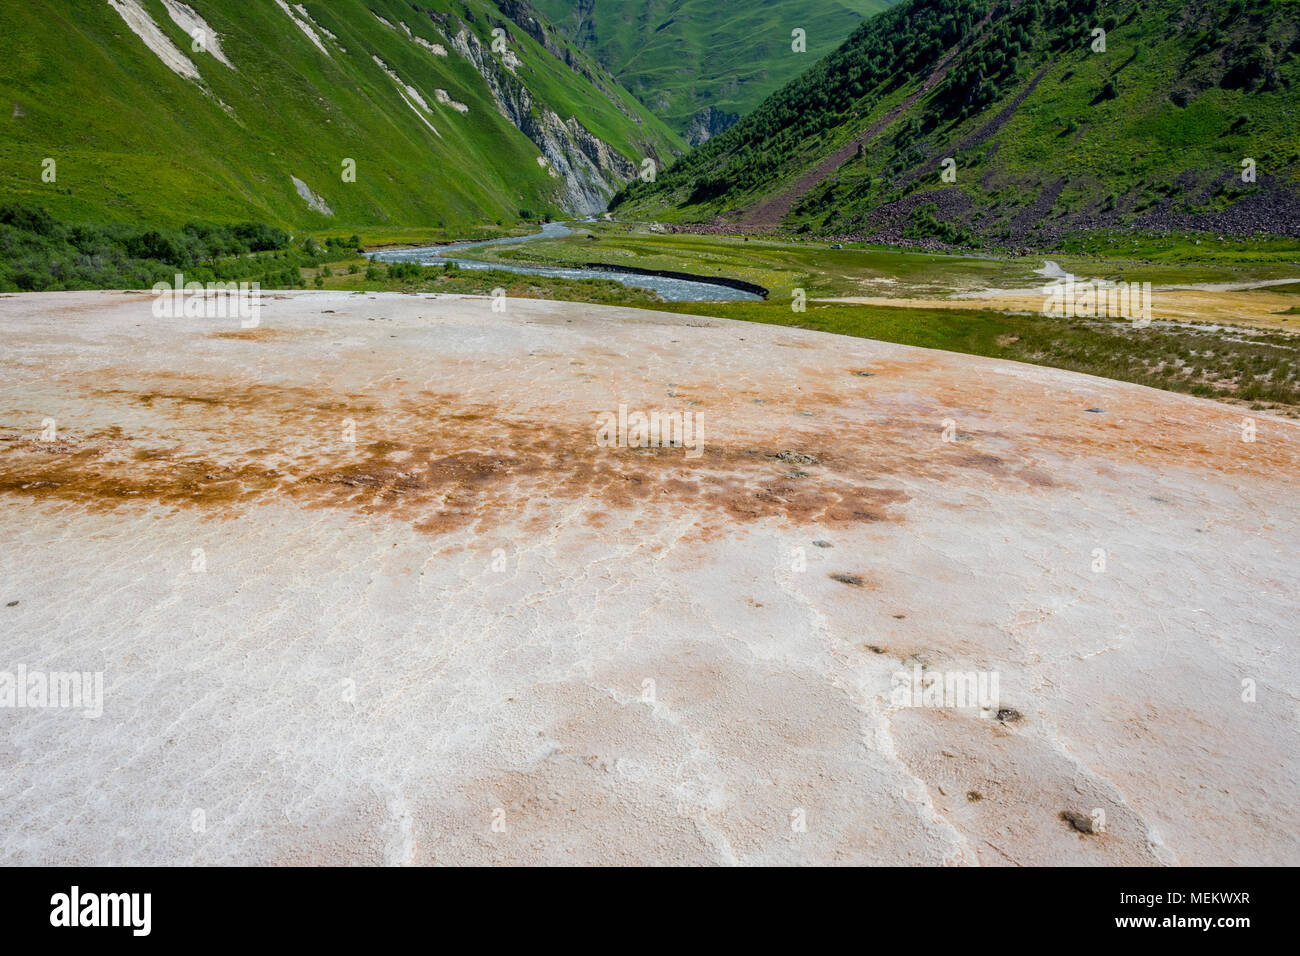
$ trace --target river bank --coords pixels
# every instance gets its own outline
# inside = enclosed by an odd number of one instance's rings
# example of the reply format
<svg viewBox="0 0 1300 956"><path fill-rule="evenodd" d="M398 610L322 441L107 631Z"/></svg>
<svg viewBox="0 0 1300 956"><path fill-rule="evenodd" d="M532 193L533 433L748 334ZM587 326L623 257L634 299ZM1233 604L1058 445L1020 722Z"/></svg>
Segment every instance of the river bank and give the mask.
<svg viewBox="0 0 1300 956"><path fill-rule="evenodd" d="M663 270L595 263L564 266L536 265L456 255L473 250L486 250L495 247L514 247L541 240L559 239L576 233L570 226L587 224L554 222L545 224L539 232L530 235L378 251L371 255L375 260L391 262L411 262L427 265L451 262L464 269L496 269L513 273L575 280L592 279L609 279L630 287L646 289L666 301L766 300L769 291L759 284L727 277L715 277L674 270Z"/></svg>

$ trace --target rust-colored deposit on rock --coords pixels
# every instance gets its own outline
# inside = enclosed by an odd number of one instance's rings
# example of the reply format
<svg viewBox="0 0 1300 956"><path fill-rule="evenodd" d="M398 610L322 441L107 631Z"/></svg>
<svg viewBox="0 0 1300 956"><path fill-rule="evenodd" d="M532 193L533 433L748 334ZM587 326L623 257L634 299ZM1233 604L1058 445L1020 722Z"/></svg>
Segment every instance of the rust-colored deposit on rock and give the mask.
<svg viewBox="0 0 1300 956"><path fill-rule="evenodd" d="M105 674L102 718L6 711L10 775L0 799L0 859L21 863L521 862L804 863L1300 863L1300 840L1287 820L1300 794L1294 687L1300 425L1197 399L1048 369L788 329L588 305L511 300L501 314L484 298L310 293L266 296L257 329L222 320L153 318L148 295L71 292L0 298L0 671L15 663ZM898 682L912 674L997 675L1000 698L989 708L929 706L898 697ZM658 447L606 446L597 423L620 413L677 415L698 430ZM221 814L202 836L147 821L181 805Z"/></svg>
<svg viewBox="0 0 1300 956"><path fill-rule="evenodd" d="M76 419L68 421L57 446L28 435L0 446L0 492L74 501L90 508L116 508L126 501L193 508L224 515L271 496L306 507L327 506L393 514L419 527L440 530L472 521L484 525L516 520L524 506L546 498L559 507L581 501L607 508L667 506L707 521L782 518L797 522L885 521L890 506L908 497L885 477L868 478L866 454L889 455L892 446L918 470L924 461L905 452L896 434L879 434L863 442L853 433L818 436L820 445L843 450L821 454L815 467L797 471L780 461L780 448L719 440L688 459L682 447L612 448L597 445L595 414L556 406L529 408L457 403L453 397L418 392L410 398L392 389L340 398L332 390L193 380L181 391L171 374L160 380L136 380L127 388L94 390L95 416L140 420L139 437L113 425L112 437L77 436ZM965 456L955 456L952 468L971 467ZM717 412L703 411L702 418L723 423ZM128 375L114 371L105 376L121 383Z"/></svg>

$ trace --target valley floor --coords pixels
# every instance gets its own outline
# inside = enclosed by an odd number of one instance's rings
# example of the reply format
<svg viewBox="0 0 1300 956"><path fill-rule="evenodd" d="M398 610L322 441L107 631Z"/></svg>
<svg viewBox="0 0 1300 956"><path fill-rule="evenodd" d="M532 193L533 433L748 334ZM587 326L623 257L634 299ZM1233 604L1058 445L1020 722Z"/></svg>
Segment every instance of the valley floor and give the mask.
<svg viewBox="0 0 1300 956"><path fill-rule="evenodd" d="M1295 624L1300 424L1222 404L1055 369L766 324L583 304L470 297L319 292L266 295L256 329L230 319L155 319L148 293L62 293L0 297L0 668L103 673L103 716L46 708L1 708L0 861L13 864L447 863L1300 864L1292 809L1300 800ZM620 410L691 415L703 447L602 447L597 421ZM917 673L997 675L998 700L990 712L899 699L899 681Z"/></svg>
<svg viewBox="0 0 1300 956"><path fill-rule="evenodd" d="M651 307L807 328L1033 363L1239 403L1250 409L1300 417L1300 250L1284 240L1194 241L1188 238L1130 237L1107 239L1094 237L1079 245L1107 251L1045 256L961 255L769 238L661 233L623 224L584 224L570 236L480 251L491 261L573 266L596 262L616 268L629 265L743 279L771 290L766 303L670 303ZM1150 305L1150 324L1136 325L1131 316L1077 315L1067 319L1046 314L1049 284L1068 273L1079 283L1130 283Z"/></svg>
<svg viewBox="0 0 1300 956"><path fill-rule="evenodd" d="M1266 289L1236 290L1199 289L1161 289L1158 297L1153 296L1152 321L1198 325L1217 325L1279 331L1300 335L1300 310L1289 312L1298 305L1295 293L1270 292ZM925 309L993 310L1029 314L1042 314L1045 297L1041 289L1021 290L991 290L945 298L834 297L817 301L853 304Z"/></svg>

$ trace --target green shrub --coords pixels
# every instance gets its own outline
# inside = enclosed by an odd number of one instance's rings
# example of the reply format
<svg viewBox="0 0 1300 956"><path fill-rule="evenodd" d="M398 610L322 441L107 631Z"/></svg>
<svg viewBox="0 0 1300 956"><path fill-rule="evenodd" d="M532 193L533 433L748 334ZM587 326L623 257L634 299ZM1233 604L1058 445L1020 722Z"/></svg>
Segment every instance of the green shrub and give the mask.
<svg viewBox="0 0 1300 956"><path fill-rule="evenodd" d="M423 275L423 267L418 262L390 262L388 266L388 278L403 280L417 280Z"/></svg>

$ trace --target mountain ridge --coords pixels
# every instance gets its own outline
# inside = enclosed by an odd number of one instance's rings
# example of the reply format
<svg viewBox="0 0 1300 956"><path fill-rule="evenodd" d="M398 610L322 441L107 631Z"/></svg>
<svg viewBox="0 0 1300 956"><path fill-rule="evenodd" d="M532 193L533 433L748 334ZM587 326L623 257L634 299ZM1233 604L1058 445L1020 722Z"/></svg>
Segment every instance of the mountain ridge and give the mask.
<svg viewBox="0 0 1300 956"><path fill-rule="evenodd" d="M762 5L705 0L533 0L538 8L585 50L595 56L631 92L695 146L720 133L759 104L762 99L836 47L863 19L888 7L894 0L770 0ZM795 52L793 31L802 30L806 52Z"/></svg>
<svg viewBox="0 0 1300 956"><path fill-rule="evenodd" d="M864 24L838 50L769 98L734 128L683 157L652 184L632 183L613 200L620 216L652 218L703 231L774 230L890 242L939 240L951 244L1050 243L1079 230L1102 228L1300 234L1300 118L1293 93L1300 78L1300 40L1294 0L1212 2L1045 0L1014 2L910 0Z"/></svg>
<svg viewBox="0 0 1300 956"><path fill-rule="evenodd" d="M526 218L595 213L647 156L665 162L685 144L594 62L543 23L549 49L485 0L343 0L289 4L283 0L113 0L86 4L53 3L42 9L12 5L0 10L0 124L0 195L42 205L63 219L151 221L173 225L197 218L218 221L258 220L290 227L427 226L451 229Z"/></svg>

